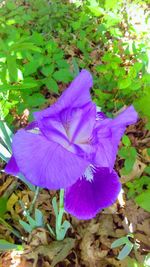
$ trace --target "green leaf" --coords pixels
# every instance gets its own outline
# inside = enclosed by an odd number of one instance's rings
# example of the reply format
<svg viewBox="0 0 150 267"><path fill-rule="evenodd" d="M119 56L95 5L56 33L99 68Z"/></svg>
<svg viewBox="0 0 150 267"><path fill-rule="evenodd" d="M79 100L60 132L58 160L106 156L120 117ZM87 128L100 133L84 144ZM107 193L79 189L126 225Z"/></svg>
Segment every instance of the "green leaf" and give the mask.
<svg viewBox="0 0 150 267"><path fill-rule="evenodd" d="M122 237L114 241L111 245L111 247L112 249L120 246L125 244L129 241L128 238L129 237L124 236L126 237Z"/></svg>
<svg viewBox="0 0 150 267"><path fill-rule="evenodd" d="M16 52L24 50L26 51L29 50L37 52L42 52L42 50L38 47L33 44L34 43L27 42L29 43L18 43L11 45L9 50L12 51L18 51Z"/></svg>
<svg viewBox="0 0 150 267"><path fill-rule="evenodd" d="M58 233L57 231L57 240L63 240L65 236L68 229L70 228L71 224L67 221L65 220L61 226L61 227L59 231Z"/></svg>
<svg viewBox="0 0 150 267"><path fill-rule="evenodd" d="M124 159L128 157L128 151L126 147L123 147L118 151L118 155L123 158L124 158Z"/></svg>
<svg viewBox="0 0 150 267"><path fill-rule="evenodd" d="M141 207L147 211L150 212L150 190L146 190L146 191L142 193L135 198L135 202Z"/></svg>
<svg viewBox="0 0 150 267"><path fill-rule="evenodd" d="M12 138L13 134L5 122L0 120L0 137L3 141L6 146L10 152L12 151L11 146L12 142Z"/></svg>
<svg viewBox="0 0 150 267"><path fill-rule="evenodd" d="M36 72L38 67L39 67L37 63L38 62L34 60L25 64L24 65L24 75L27 76Z"/></svg>
<svg viewBox="0 0 150 267"><path fill-rule="evenodd" d="M12 249L19 250L23 250L23 247L20 245L11 243L3 239L0 239L0 250L14 250Z"/></svg>
<svg viewBox="0 0 150 267"><path fill-rule="evenodd" d="M3 161L4 160L5 162L9 162L8 161L11 156L10 152L1 144L0 145L0 159L1 157Z"/></svg>
<svg viewBox="0 0 150 267"><path fill-rule="evenodd" d="M66 60L62 59L58 59L60 60L56 60L58 61L56 62L59 70L59 68L64 68L66 69L69 68L69 65Z"/></svg>
<svg viewBox="0 0 150 267"><path fill-rule="evenodd" d="M120 260L122 260L126 258L130 253L133 248L133 244L131 242L127 244L126 244L120 252L117 258Z"/></svg>
<svg viewBox="0 0 150 267"><path fill-rule="evenodd" d="M44 75L48 77L50 75L54 72L55 66L54 64L50 64L52 65L47 65L43 67L42 67L41 71Z"/></svg>
<svg viewBox="0 0 150 267"><path fill-rule="evenodd" d="M112 1L108 0L105 0L105 9L107 10L116 8L118 4L118 0L110 0ZM119 4L121 1L122 0L120 0Z"/></svg>
<svg viewBox="0 0 150 267"><path fill-rule="evenodd" d="M19 222L23 228L26 232L31 233L33 229L32 226L25 222L21 220L19 220Z"/></svg>
<svg viewBox="0 0 150 267"><path fill-rule="evenodd" d="M0 85L0 92L3 92L9 90L19 90L30 89L34 88L38 86L38 82L36 80L33 82L34 81L30 82L26 82L24 79L24 82L19 84L19 82L16 86L16 84L10 85L8 84Z"/></svg>
<svg viewBox="0 0 150 267"><path fill-rule="evenodd" d="M56 81L52 78L48 77L49 78L44 79L44 83L50 91L57 93L58 93L59 88Z"/></svg>
<svg viewBox="0 0 150 267"><path fill-rule="evenodd" d="M38 209L35 209L35 216L36 226L39 227L43 227L44 225L43 216L42 212Z"/></svg>
<svg viewBox="0 0 150 267"><path fill-rule="evenodd" d="M29 223L32 228L33 229L37 227L36 222L30 215L26 214L27 219Z"/></svg>
<svg viewBox="0 0 150 267"><path fill-rule="evenodd" d="M130 86L132 81L131 80L129 77L122 80L120 80L119 79L118 84L119 89L124 89Z"/></svg>
<svg viewBox="0 0 150 267"><path fill-rule="evenodd" d="M16 57L15 56L7 55L6 61L7 59L7 64L9 75L10 81L12 82L16 82L18 78L18 73L16 61Z"/></svg>
<svg viewBox="0 0 150 267"><path fill-rule="evenodd" d="M150 97L150 90L147 90L147 91L144 96L143 96L136 101L135 101L134 105L135 103L135 109L136 107L137 111L139 111L145 116L149 118L150 118L150 99L149 101Z"/></svg>
<svg viewBox="0 0 150 267"><path fill-rule="evenodd" d="M52 204L56 218L57 221L58 213L58 207L56 197L53 197L52 202Z"/></svg>
<svg viewBox="0 0 150 267"><path fill-rule="evenodd" d="M135 162L135 158L130 157L126 159L124 164L126 172L128 173L132 171L133 166Z"/></svg>
<svg viewBox="0 0 150 267"><path fill-rule="evenodd" d="M126 146L127 146L127 147L131 145L131 142L128 136L126 135L124 135L122 139L122 143Z"/></svg>
<svg viewBox="0 0 150 267"><path fill-rule="evenodd" d="M62 69L58 71L56 71L53 75L54 79L57 81L61 81L67 83L70 81L71 81L72 77L72 76L69 70L67 69Z"/></svg>
<svg viewBox="0 0 150 267"><path fill-rule="evenodd" d="M46 101L45 97L41 94L39 93L34 93L34 94L30 96L31 95L27 96L23 96L24 101L26 105L26 106L31 107L38 107L44 104Z"/></svg>

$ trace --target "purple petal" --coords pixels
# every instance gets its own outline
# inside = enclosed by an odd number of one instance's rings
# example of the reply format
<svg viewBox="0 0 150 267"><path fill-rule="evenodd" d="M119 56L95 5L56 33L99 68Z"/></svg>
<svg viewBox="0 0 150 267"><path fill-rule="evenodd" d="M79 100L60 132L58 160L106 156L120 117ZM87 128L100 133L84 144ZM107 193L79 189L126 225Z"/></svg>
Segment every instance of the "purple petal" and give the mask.
<svg viewBox="0 0 150 267"><path fill-rule="evenodd" d="M99 120L103 120L107 118L107 117L103 112L99 111L98 111L96 115L96 119Z"/></svg>
<svg viewBox="0 0 150 267"><path fill-rule="evenodd" d="M16 176L19 172L19 168L18 167L14 156L11 156L11 157L8 162L5 168L5 172L12 175Z"/></svg>
<svg viewBox="0 0 150 267"><path fill-rule="evenodd" d="M120 114L114 119L106 119L101 121L97 121L97 125L93 133L93 138L95 138L95 144L93 144L97 147L97 151L95 157L94 164L103 167L110 167L110 169L112 169L114 165L116 159L116 155L118 150L118 146L121 139L124 134L125 131L127 126L136 122L138 118L137 114L133 106L131 106L128 108Z"/></svg>
<svg viewBox="0 0 150 267"><path fill-rule="evenodd" d="M65 209L66 211L79 219L90 219L94 217L98 212L104 208L108 207L113 204L116 200L121 188L121 184L120 184L118 174L113 170L111 173L108 168L97 168L96 172L92 174L94 175L94 176L92 181L89 181L82 177L82 178L77 180L77 182L65 191Z"/></svg>
<svg viewBox="0 0 150 267"><path fill-rule="evenodd" d="M27 130L31 130L38 127L38 125L37 121L34 121L30 123L26 126L25 130L26 129Z"/></svg>
<svg viewBox="0 0 150 267"><path fill-rule="evenodd" d="M113 125L114 127L118 126L122 126L124 125L125 127L132 124L136 123L136 122L138 119L138 115L134 108L135 107L131 105L122 112L114 119L113 120Z"/></svg>
<svg viewBox="0 0 150 267"><path fill-rule="evenodd" d="M72 82L70 85L63 93L56 103L51 106L51 107L39 112L35 112L34 115L35 119L38 121L44 117L52 116L58 113L64 109L68 108L71 106L72 108L76 107L80 107L86 104L91 101L90 92L90 87L91 89L93 83L91 73L86 70L82 70L79 74Z"/></svg>
<svg viewBox="0 0 150 267"><path fill-rule="evenodd" d="M46 188L52 189L56 189L65 188L75 183L79 176L84 172L86 168L89 163L81 158L63 148L62 146L54 142L49 141L47 138L42 135L31 133L26 131L22 129L18 131L14 137L13 142L13 151L16 161L21 173L25 176L27 180L28 180L35 185Z"/></svg>
<svg viewBox="0 0 150 267"><path fill-rule="evenodd" d="M42 133L51 141L56 142L61 145L66 149L72 152L81 157L91 159L91 152L93 158L93 148L90 143L90 140L96 120L96 107L94 103L89 103L79 108L68 108L59 113L54 115L56 116L45 117L39 121L39 127Z"/></svg>

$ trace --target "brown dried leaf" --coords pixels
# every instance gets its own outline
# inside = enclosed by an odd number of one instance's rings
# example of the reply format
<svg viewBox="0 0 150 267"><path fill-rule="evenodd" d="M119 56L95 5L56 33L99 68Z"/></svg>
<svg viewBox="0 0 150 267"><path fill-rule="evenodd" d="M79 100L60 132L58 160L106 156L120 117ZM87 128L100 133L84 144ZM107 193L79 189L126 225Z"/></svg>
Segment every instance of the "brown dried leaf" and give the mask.
<svg viewBox="0 0 150 267"><path fill-rule="evenodd" d="M33 252L29 252L29 253L25 255L26 259L32 259L34 260L34 264L33 267L36 267L39 255L43 255L44 257L48 257L51 262L51 267L53 267L58 263L64 260L70 252L71 250L75 245L75 239L67 238L62 241L54 241L48 245L42 246L44 245L39 246L36 248L35 248Z"/></svg>
<svg viewBox="0 0 150 267"><path fill-rule="evenodd" d="M127 175L122 175L121 178L121 182L122 184L126 183L131 180L132 180L141 176L146 166L145 164L138 159L137 158L135 162L132 170L131 173L130 173Z"/></svg>

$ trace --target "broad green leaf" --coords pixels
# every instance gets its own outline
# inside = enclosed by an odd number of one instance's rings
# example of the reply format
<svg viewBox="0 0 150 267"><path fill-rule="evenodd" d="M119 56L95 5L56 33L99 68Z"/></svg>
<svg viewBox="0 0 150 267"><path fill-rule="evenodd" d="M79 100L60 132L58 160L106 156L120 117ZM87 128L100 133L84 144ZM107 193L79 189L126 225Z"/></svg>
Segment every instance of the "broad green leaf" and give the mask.
<svg viewBox="0 0 150 267"><path fill-rule="evenodd" d="M39 227L43 227L44 225L43 216L42 212L38 209L35 209L35 216L36 226Z"/></svg>
<svg viewBox="0 0 150 267"><path fill-rule="evenodd" d="M131 80L129 77L118 81L118 85L119 89L124 89L130 86L132 81Z"/></svg>
<svg viewBox="0 0 150 267"><path fill-rule="evenodd" d="M58 233L57 234L57 240L63 240L65 237L67 231L70 227L71 226L69 222L65 220L61 226L61 227Z"/></svg>
<svg viewBox="0 0 150 267"><path fill-rule="evenodd" d="M38 67L39 67L37 61L35 60L32 61L25 64L24 65L24 75L27 76L32 74L36 72Z"/></svg>
<svg viewBox="0 0 150 267"><path fill-rule="evenodd" d="M6 59L7 61L7 65L9 74L9 78L11 82L16 82L18 77L18 71L16 61L16 57L14 56L12 56L8 54Z"/></svg>
<svg viewBox="0 0 150 267"><path fill-rule="evenodd" d="M129 237L124 236L126 237L122 237L114 241L111 245L111 247L112 249L120 246L125 244L129 241L128 238Z"/></svg>
<svg viewBox="0 0 150 267"><path fill-rule="evenodd" d="M23 98L24 102L27 107L38 107L44 104L46 101L45 97L41 94L39 93L34 93L34 94L26 96L23 96Z"/></svg>
<svg viewBox="0 0 150 267"><path fill-rule="evenodd" d="M67 69L62 69L58 71L56 71L53 75L54 79L57 81L61 81L66 83L70 81L71 81L72 77L72 76L69 70Z"/></svg>
<svg viewBox="0 0 150 267"><path fill-rule="evenodd" d="M17 7L16 6L14 2L9 0L9 1L6 2L6 6L9 10L13 10Z"/></svg>
<svg viewBox="0 0 150 267"><path fill-rule="evenodd" d="M106 10L111 9L113 9L117 7L118 3L118 0L110 0L112 1L108 0L105 0L105 8ZM121 0L119 2L120 4L121 2Z"/></svg>
<svg viewBox="0 0 150 267"><path fill-rule="evenodd" d="M48 77L50 75L54 72L55 66L54 64L50 64L52 65L47 65L43 67L42 67L41 71L44 75Z"/></svg>
<svg viewBox="0 0 150 267"><path fill-rule="evenodd" d="M12 151L11 147L12 141L12 137L13 135L11 131L5 122L0 120L0 137L10 152Z"/></svg>
<svg viewBox="0 0 150 267"><path fill-rule="evenodd" d="M27 219L29 223L32 228L33 229L37 227L36 222L30 215L26 214Z"/></svg>
<svg viewBox="0 0 150 267"><path fill-rule="evenodd" d="M0 239L0 250L11 250L15 249L16 250L23 250L23 246L21 245L14 244L7 241L3 239Z"/></svg>
<svg viewBox="0 0 150 267"><path fill-rule="evenodd" d="M50 91L57 93L58 93L59 88L57 83L53 78L47 77L49 78L44 79L44 83Z"/></svg>
<svg viewBox="0 0 150 267"><path fill-rule="evenodd" d="M133 166L135 162L135 158L130 157L126 159L124 164L126 172L128 173L132 171Z"/></svg>
<svg viewBox="0 0 150 267"><path fill-rule="evenodd" d="M150 212L150 190L146 190L146 191L142 193L135 198L135 202L141 207L147 211Z"/></svg>
<svg viewBox="0 0 150 267"><path fill-rule="evenodd" d="M121 147L123 148L119 149L118 154L120 157L124 158L124 159L128 157L128 149L125 147Z"/></svg>
<svg viewBox="0 0 150 267"><path fill-rule="evenodd" d="M37 81L31 82L26 82L24 81L23 83L19 83L16 85L17 84L11 85L8 84L0 85L0 92L3 92L9 90L18 90L31 89L37 87L38 85Z"/></svg>
<svg viewBox="0 0 150 267"><path fill-rule="evenodd" d="M57 63L58 69L61 68L67 68L65 69L69 68L69 65L66 60L62 59L58 59L60 60L57 60L56 65Z"/></svg>
<svg viewBox="0 0 150 267"><path fill-rule="evenodd" d="M33 229L32 226L25 222L21 220L19 220L19 222L23 228L26 232L31 233Z"/></svg>
<svg viewBox="0 0 150 267"><path fill-rule="evenodd" d="M12 51L16 51L16 52L24 50L27 51L25 50L29 50L37 52L41 52L41 48L40 48L36 46L32 43L28 42L29 43L17 43L12 45L9 50Z"/></svg>
<svg viewBox="0 0 150 267"><path fill-rule="evenodd" d="M131 145L131 142L128 136L126 135L124 135L122 139L122 143L126 146L127 146L127 147Z"/></svg>
<svg viewBox="0 0 150 267"><path fill-rule="evenodd" d="M133 244L131 242L127 244L126 244L120 252L117 258L120 260L122 260L126 258L130 253L133 248Z"/></svg>
<svg viewBox="0 0 150 267"><path fill-rule="evenodd" d="M136 107L137 111L140 111L143 115L148 117L150 120L150 89L146 91L148 92L147 93L136 101L135 101L134 105L135 103L135 109Z"/></svg>
<svg viewBox="0 0 150 267"><path fill-rule="evenodd" d="M1 144L0 145L0 159L1 157L3 161L4 160L6 163L8 161L11 156L10 152Z"/></svg>

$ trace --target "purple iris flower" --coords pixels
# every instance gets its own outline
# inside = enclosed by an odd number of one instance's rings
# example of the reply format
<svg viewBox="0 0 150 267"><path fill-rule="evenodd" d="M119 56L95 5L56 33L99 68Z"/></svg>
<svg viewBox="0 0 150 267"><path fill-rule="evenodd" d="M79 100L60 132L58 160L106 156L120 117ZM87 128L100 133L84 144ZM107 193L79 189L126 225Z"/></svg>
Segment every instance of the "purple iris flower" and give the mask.
<svg viewBox="0 0 150 267"><path fill-rule="evenodd" d="M113 169L120 140L127 126L137 121L137 114L133 106L129 107L114 119L107 118L103 113L96 111L96 106L91 100L89 89L92 87L92 75L86 70L82 70L80 73L61 96L55 104L45 110L34 113L35 121L25 129L19 130L14 136L12 146L13 155L6 167L5 171L15 175L20 171L32 184L49 189L56 189L65 188L65 196L64 200L65 210L80 219L89 219L93 217L102 209L112 205L115 201L120 191L121 187L118 175Z"/></svg>

